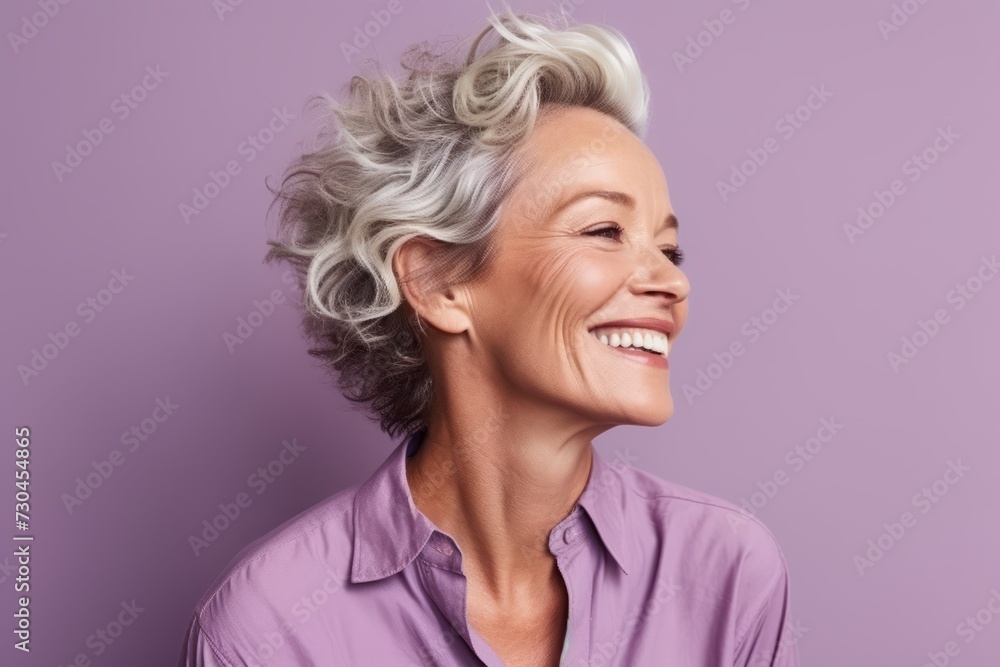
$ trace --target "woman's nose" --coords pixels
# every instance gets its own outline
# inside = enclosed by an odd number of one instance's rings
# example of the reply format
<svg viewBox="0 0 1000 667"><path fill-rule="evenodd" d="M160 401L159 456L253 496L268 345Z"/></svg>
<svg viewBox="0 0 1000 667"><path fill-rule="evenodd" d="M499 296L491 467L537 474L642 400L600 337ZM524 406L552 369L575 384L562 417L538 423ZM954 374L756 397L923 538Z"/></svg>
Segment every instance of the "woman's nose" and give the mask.
<svg viewBox="0 0 1000 667"><path fill-rule="evenodd" d="M636 262L636 268L632 283L634 293L659 292L670 295L677 301L687 298L690 291L690 285L686 275L664 252L658 245L650 243L643 246L640 256Z"/></svg>

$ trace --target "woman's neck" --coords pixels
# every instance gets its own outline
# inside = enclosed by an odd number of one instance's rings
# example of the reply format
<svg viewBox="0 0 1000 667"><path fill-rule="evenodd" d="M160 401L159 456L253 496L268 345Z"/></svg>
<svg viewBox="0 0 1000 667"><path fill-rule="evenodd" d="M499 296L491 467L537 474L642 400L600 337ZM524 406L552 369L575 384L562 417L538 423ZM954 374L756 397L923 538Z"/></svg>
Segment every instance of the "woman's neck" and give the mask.
<svg viewBox="0 0 1000 667"><path fill-rule="evenodd" d="M549 578L555 563L547 545L551 529L568 515L586 486L592 463L591 441L598 430L540 432L528 429L523 419L510 420L497 411L493 416L480 414L475 425L454 420L430 422L419 450L407 461L407 479L415 505L441 530L454 538L463 553L463 572L481 582L499 600L516 596L527 587Z"/></svg>

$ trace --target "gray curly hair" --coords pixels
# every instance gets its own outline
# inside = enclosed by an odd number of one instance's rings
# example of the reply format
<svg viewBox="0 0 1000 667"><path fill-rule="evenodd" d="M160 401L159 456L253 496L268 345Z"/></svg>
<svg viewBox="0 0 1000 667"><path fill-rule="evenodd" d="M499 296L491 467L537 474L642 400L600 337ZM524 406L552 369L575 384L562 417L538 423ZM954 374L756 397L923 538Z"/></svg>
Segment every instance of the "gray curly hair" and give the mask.
<svg viewBox="0 0 1000 667"><path fill-rule="evenodd" d="M564 13L558 26L553 18L514 14L508 9L501 17L491 12L489 25L473 42L463 63L422 43L408 48L401 59L408 76L398 83L377 64L375 77L353 76L344 104L321 92L310 98L309 106L318 103L322 110L319 148L298 157L285 172L274 199L281 202L277 240L271 240L265 263L281 258L292 263L303 295L303 330L317 344L308 353L324 361L349 400L370 405L370 418L392 437L410 435L426 426L433 387L421 346L422 323L404 298L391 261L397 248L415 236L434 240L432 275L458 281L475 279L488 266L494 251L492 241L505 199L523 172L514 153L547 105L585 106L604 112L641 138L645 136L650 92L629 42L613 28L589 24L569 27Z"/></svg>

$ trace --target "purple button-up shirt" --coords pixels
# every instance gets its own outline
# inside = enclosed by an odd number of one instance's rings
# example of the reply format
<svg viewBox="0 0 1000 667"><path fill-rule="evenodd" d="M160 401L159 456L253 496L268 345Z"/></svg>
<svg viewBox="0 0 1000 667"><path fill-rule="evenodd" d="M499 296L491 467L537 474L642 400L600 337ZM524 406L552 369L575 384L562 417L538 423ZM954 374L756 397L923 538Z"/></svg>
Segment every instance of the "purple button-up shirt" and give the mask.
<svg viewBox="0 0 1000 667"><path fill-rule="evenodd" d="M466 583L459 546L415 507L406 478L405 461L420 445L425 430L405 440L365 483L335 494L242 549L197 604L184 641L180 667L332 666L395 667L474 665L502 666L502 662L466 619ZM726 501L662 479L619 462L609 463L595 451L588 484L571 513L551 531L548 542L568 591L569 609L561 666L755 667L798 667L799 626L790 614L788 574L782 552L770 531L757 518Z"/></svg>

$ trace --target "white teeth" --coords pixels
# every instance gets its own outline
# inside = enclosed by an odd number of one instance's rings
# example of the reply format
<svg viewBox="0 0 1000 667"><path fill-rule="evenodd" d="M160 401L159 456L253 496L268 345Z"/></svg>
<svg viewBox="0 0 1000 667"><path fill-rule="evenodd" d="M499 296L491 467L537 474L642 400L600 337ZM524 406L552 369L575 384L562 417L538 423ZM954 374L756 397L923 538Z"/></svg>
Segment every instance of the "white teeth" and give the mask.
<svg viewBox="0 0 1000 667"><path fill-rule="evenodd" d="M667 356L669 345L668 338L660 332L633 329L625 330L606 328L599 328L592 331L596 337L604 344L614 347L632 347L646 350Z"/></svg>

